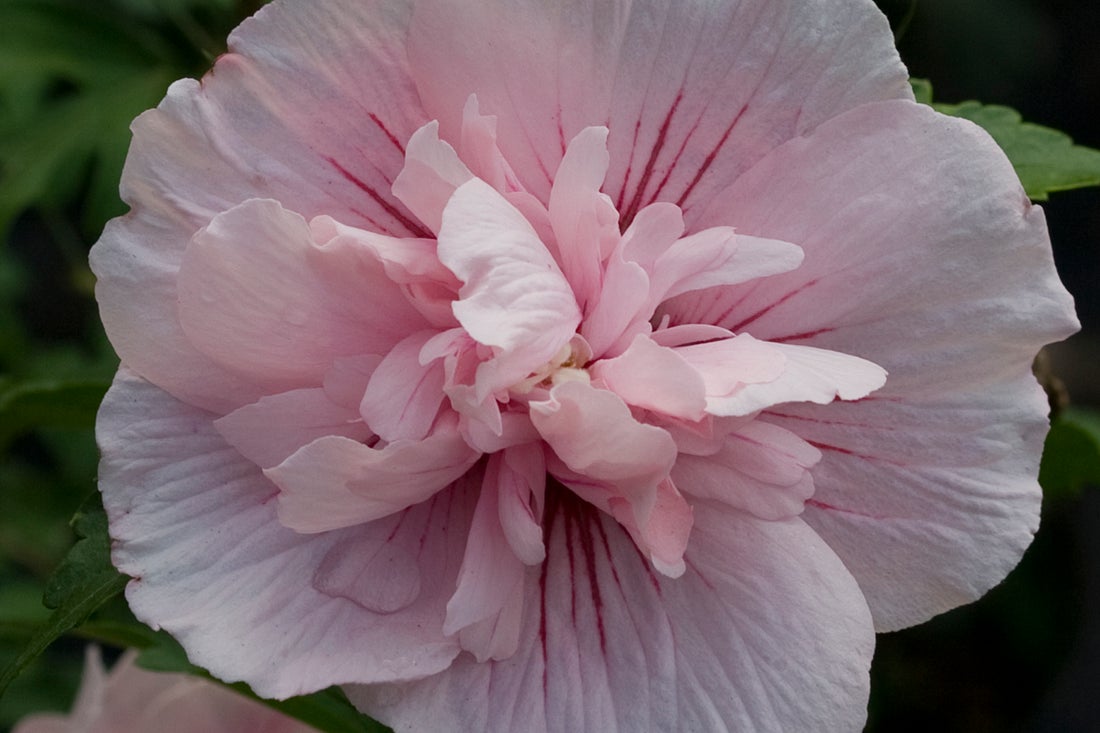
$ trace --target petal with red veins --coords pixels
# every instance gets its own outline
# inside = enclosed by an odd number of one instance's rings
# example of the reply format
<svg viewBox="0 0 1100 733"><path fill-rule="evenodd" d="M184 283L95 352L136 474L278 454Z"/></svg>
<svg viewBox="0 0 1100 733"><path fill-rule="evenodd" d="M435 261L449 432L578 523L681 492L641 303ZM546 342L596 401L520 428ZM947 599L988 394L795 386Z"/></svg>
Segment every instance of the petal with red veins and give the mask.
<svg viewBox="0 0 1100 733"><path fill-rule="evenodd" d="M284 525L299 532L313 533L370 522L425 501L460 477L473 466L480 454L472 450L453 428L439 427L422 441L400 440L377 449L340 436L325 436L303 447L277 466L265 470L265 474L278 488L278 518Z"/></svg>
<svg viewBox="0 0 1100 733"><path fill-rule="evenodd" d="M589 370L591 375L629 404L688 420L697 421L704 417L707 406L706 392L703 376L675 350L658 345L646 335L638 335L631 343L628 349L617 357L596 362Z"/></svg>
<svg viewBox="0 0 1100 733"><path fill-rule="evenodd" d="M336 684L414 678L447 668L460 648L441 634L445 603L455 580L476 496L468 485L447 490L422 505L380 521L347 530L305 536L286 529L275 517L274 486L214 430L212 414L187 406L123 368L105 399L96 433L103 453L100 476L112 539L112 560L121 571L132 576L125 595L137 618L180 639L191 660L226 681L247 680L260 695L283 698ZM415 568L420 592L399 594L393 585L382 598L368 586L380 582L383 568L366 566L366 559L401 557L404 570ZM391 612L399 597L406 602L399 615ZM354 569L367 574L357 579Z"/></svg>
<svg viewBox="0 0 1100 733"><path fill-rule="evenodd" d="M546 401L530 402L531 420L542 437L558 457L572 470L591 478L612 483L623 492L629 500L649 505L658 482L667 476L676 458L676 444L665 430L637 421L623 400L614 393L579 382L565 382L552 388Z"/></svg>
<svg viewBox="0 0 1100 733"><path fill-rule="evenodd" d="M321 6L290 4L265 9L231 34L228 50L201 82L187 79L173 84L159 106L135 120L133 140L121 181L121 196L134 212L109 224L91 256L100 311L113 346L131 368L188 402L224 412L255 401L268 390L217 364L192 346L179 326L176 310L176 276L187 242L217 214L255 197L286 201L308 218L324 212L348 223L400 236L426 233L389 192L392 173L401 169L404 141L427 120L410 76L405 40L411 7L380 0L336 1Z"/></svg>
<svg viewBox="0 0 1100 733"><path fill-rule="evenodd" d="M444 0L418 2L409 34L409 54L417 86L430 117L440 120L444 138L457 139L464 99L475 92L484 112L498 116L498 144L525 186L544 201L569 141L586 126L604 125L614 132L608 141L612 161L604 187L627 224L643 206L659 199L683 205L690 229L696 230L691 212L778 144L804 134L833 116L864 103L893 98L912 99L908 75L897 54L886 18L865 0L837 0L826 14L816 5L798 0L747 0L719 3L562 1L549 6L540 0L472 5ZM492 43L470 44L470 38L492 38Z"/></svg>
<svg viewBox="0 0 1100 733"><path fill-rule="evenodd" d="M856 403L837 403L825 411L813 405L783 405L767 418L801 436L824 453L814 470L815 492L803 516L842 557L865 591L880 632L909 626L980 597L1015 567L1038 527L1042 495L1035 477L1048 427L1046 395L1027 370L1013 382L1002 382L999 390L903 400L874 398Z"/></svg>
<svg viewBox="0 0 1100 733"><path fill-rule="evenodd" d="M773 341L792 342L859 355L883 366L891 375L883 395L938 394L994 385L1001 379L1014 380L1042 344L1065 337L1077 327L1070 297L1057 278L1042 209L1029 203L1008 160L987 133L964 120L938 115L924 105L892 102L863 106L823 125L809 136L781 146L728 189L705 219L737 222L738 231L799 243L806 256L798 270L727 289L687 294L664 306L676 322L707 322Z"/></svg>
<svg viewBox="0 0 1100 733"><path fill-rule="evenodd" d="M400 440L419 440L427 436L435 421L444 400L444 366L438 359L422 366L418 357L426 342L438 334L434 331L426 330L411 335L395 346L385 357L373 372L359 407L361 415L376 435L389 442Z"/></svg>
<svg viewBox="0 0 1100 733"><path fill-rule="evenodd" d="M727 436L721 449L715 453L703 456L680 454L671 474L678 487L693 498L713 499L766 520L782 520L802 514L806 500L814 494L814 481L810 470L821 458L821 452L789 430L756 419Z"/></svg>
<svg viewBox="0 0 1100 733"><path fill-rule="evenodd" d="M453 304L454 313L468 334L479 343L498 348L497 357L479 365L479 398L519 381L549 361L573 335L581 317L571 286L525 218L495 190L477 178L458 188L446 207L439 239L439 259L463 281L459 300Z"/></svg>
<svg viewBox="0 0 1100 733"><path fill-rule="evenodd" d="M293 391L265 397L214 421L214 426L224 439L245 457L260 467L270 467L280 463L300 448L318 438L328 435L340 435L356 441L366 441L373 433L362 420L356 409L334 403L320 387Z"/></svg>
<svg viewBox="0 0 1100 733"><path fill-rule="evenodd" d="M820 408L787 404L774 411L803 418L778 422L823 449L825 456L815 470L816 495L804 515L845 560L865 590L880 630L912 625L985 593L1017 563L1037 524L1040 494L1036 480L1048 406L1030 374L1031 361L1041 345L1065 337L1077 327L1070 298L1057 279L1042 210L1029 203L1009 162L990 137L966 121L938 116L922 105L891 101L854 110L775 150L722 194L708 221L736 221L740 231L799 242L806 256L800 269L723 293L686 294L668 309L676 319L701 319L769 338L861 355L890 371L886 385L868 400Z"/></svg>
<svg viewBox="0 0 1100 733"><path fill-rule="evenodd" d="M674 580L653 573L624 530L604 514L575 499L564 497L547 503L547 558L540 575L526 581L523 632L514 657L484 665L462 656L445 672L408 684L348 687L349 696L363 711L398 730L431 733L460 730L506 733L520 729L534 733L572 733L579 731L855 731L864 725L874 638L868 608L854 580L834 553L799 519L768 523L714 504L698 512L683 576Z"/></svg>
<svg viewBox="0 0 1100 733"><path fill-rule="evenodd" d="M218 363L274 391L320 385L327 370L337 357L383 352L423 321L384 274L380 265L365 253L347 249L316 246L304 218L269 200L251 200L219 215L192 239L181 263L177 285L180 323L192 344Z"/></svg>

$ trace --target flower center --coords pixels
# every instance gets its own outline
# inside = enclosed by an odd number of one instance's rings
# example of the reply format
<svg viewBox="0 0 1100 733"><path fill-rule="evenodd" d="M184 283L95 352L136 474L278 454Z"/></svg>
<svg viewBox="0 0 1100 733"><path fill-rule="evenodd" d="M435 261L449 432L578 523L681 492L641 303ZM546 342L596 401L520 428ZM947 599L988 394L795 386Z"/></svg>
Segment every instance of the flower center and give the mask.
<svg viewBox="0 0 1100 733"><path fill-rule="evenodd" d="M548 389L565 382L574 381L591 384L591 377L586 368L593 354L586 341L580 335L575 335L569 342L562 346L552 359L535 371L528 377L512 386L509 391L515 395L527 395L537 387Z"/></svg>

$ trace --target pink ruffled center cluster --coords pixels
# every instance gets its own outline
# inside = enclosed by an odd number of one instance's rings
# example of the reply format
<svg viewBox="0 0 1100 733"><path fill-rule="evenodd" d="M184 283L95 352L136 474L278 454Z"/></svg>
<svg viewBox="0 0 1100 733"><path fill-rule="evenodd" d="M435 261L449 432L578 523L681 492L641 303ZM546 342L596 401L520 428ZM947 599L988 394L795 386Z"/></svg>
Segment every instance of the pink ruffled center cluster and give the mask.
<svg viewBox="0 0 1100 733"><path fill-rule="evenodd" d="M794 516L814 489L808 470L821 455L797 436L756 416L779 403L861 398L885 383L883 369L857 357L809 347L765 342L709 324L676 323L661 306L681 293L732 286L799 266L803 251L794 244L738 234L729 226L686 233L681 210L668 202L642 207L623 232L617 209L601 189L608 166L607 128L586 127L569 143L545 203L524 190L496 144L495 118L481 115L470 98L456 147L440 140L435 121L420 128L408 142L404 167L392 191L434 236L394 239L319 216L308 222L270 200L251 200L217 217L189 245L178 281L180 323L197 348L263 384L269 396L215 422L228 441L261 466L277 488L280 522L299 532L322 532L376 520L418 504L468 474L483 481L465 556L443 630L481 658L503 658L516 649L525 569L544 560L542 516L549 477L617 520L658 571L674 578L683 572L693 518L688 496L719 500L768 519ZM412 601L399 592L378 610L393 611ZM717 465L728 483L706 472Z"/></svg>

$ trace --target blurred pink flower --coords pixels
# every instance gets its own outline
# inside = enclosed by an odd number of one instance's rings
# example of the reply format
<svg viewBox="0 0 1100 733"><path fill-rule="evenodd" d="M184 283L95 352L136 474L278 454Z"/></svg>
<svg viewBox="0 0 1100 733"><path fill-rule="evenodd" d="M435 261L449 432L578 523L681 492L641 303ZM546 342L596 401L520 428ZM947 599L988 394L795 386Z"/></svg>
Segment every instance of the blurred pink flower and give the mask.
<svg viewBox="0 0 1100 733"><path fill-rule="evenodd" d="M868 0L698 2L277 0L233 33L227 53L204 80L175 83L161 106L137 119L121 190L134 211L110 224L92 254L104 324L124 363L100 413L101 485L133 612L178 637L197 664L277 698L344 683L360 708L403 731L852 730L863 725L874 631L901 628L978 597L1013 568L1039 523L1038 461L1047 424L1044 396L1029 372L1037 348L1076 329L1071 302L1054 272L1042 211L1028 202L1006 158L980 129L915 103L885 20Z"/></svg>
<svg viewBox="0 0 1100 733"><path fill-rule="evenodd" d="M149 672L135 665L137 651L126 652L107 674L97 646L86 650L84 676L71 714L38 714L26 717L15 726L12 733L317 733L315 729L266 706L206 680L186 674Z"/></svg>

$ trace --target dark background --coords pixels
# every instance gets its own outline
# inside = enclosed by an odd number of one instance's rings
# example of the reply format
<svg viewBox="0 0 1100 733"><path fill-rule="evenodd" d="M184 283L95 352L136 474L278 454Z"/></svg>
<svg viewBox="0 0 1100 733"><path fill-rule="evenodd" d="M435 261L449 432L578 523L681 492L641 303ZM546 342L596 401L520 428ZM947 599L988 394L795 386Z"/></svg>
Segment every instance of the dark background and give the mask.
<svg viewBox="0 0 1100 733"><path fill-rule="evenodd" d="M130 33L133 41L122 50L110 45L101 53L119 55L120 68L146 68L158 75L119 106L91 150L64 151L64 164L49 158L68 138L35 147L33 109L59 120L73 102L101 88L78 68L54 73L29 91L3 69L5 12L21 0L0 0L0 188L49 170L38 196L3 209L12 197L0 192L0 226L7 238L0 250L0 378L107 379L117 364L98 324L85 257L106 218L123 211L114 196L130 117L158 101L171 78L200 75L220 50L228 30L261 3L251 0L40 0L70 20L76 12L84 29L102 26L104 34ZM1100 731L1100 490L1046 496L1041 532L1018 569L986 598L913 629L880 636L874 665L869 732ZM977 100L1016 107L1027 120L1061 129L1083 144L1100 149L1100 1L1086 0L878 0L899 35L899 48L913 76L931 79L938 102ZM73 540L64 522L94 488L95 450L89 423L79 420L0 436L0 662L11 658L42 613L39 602L43 583ZM1076 403L1100 406L1100 246L1100 188L1054 194L1045 204L1060 272L1077 301L1084 330L1050 352ZM31 709L67 709L77 681L84 640L71 637L54 646L0 701L0 730ZM117 602L100 613L100 620L126 619L126 608Z"/></svg>

